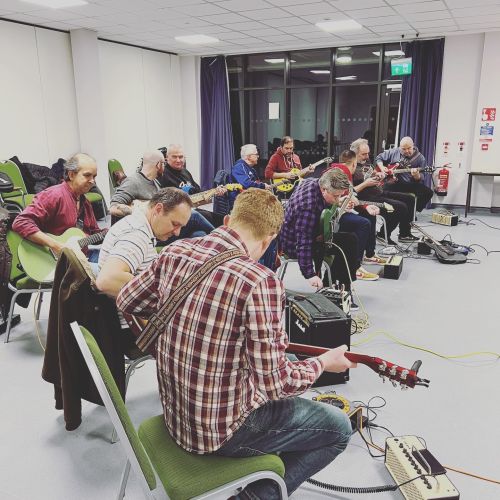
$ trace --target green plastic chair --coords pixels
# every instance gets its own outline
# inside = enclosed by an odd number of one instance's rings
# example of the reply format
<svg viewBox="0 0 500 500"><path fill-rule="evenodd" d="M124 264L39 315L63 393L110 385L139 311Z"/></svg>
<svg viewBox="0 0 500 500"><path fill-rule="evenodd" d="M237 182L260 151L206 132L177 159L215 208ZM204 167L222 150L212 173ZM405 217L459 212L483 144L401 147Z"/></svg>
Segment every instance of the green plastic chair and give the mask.
<svg viewBox="0 0 500 500"><path fill-rule="evenodd" d="M39 283L26 274L20 265L18 254L18 249L20 244L23 240L19 234L11 230L7 231L7 242L12 255L12 264L8 288L13 292L11 299L7 321L6 334L4 342L8 343L12 326L12 322L14 315L14 310L17 297L22 294L29 294L40 293L40 296L35 316L35 322L39 319L40 312L43 299L43 294L50 291L52 287L52 282Z"/></svg>
<svg viewBox="0 0 500 500"><path fill-rule="evenodd" d="M115 188L119 185L117 177L116 172L120 172L124 174L125 176L124 170L121 164L118 160L114 159L110 159L108 162L108 169L110 182L113 189L117 189Z"/></svg>
<svg viewBox="0 0 500 500"><path fill-rule="evenodd" d="M84 328L73 322L71 327L90 372L117 432L128 459L123 474L118 499L123 499L130 469L133 469L140 483L145 498L155 498L152 492L157 488L156 473L170 499L182 500L194 498L229 497L248 484L263 479L272 479L279 485L282 499L288 498L284 480L284 464L277 455L267 455L245 458L232 458L188 453L174 442L165 425L162 414L142 421L137 432L131 421L125 405L104 358L93 336Z"/></svg>
<svg viewBox="0 0 500 500"><path fill-rule="evenodd" d="M0 171L8 175L12 181L14 185L13 191L6 193L2 193L0 196L0 201L5 206L16 209L18 208L23 209L32 202L35 194L28 194L24 180L18 166L13 162L9 160L0 163Z"/></svg>

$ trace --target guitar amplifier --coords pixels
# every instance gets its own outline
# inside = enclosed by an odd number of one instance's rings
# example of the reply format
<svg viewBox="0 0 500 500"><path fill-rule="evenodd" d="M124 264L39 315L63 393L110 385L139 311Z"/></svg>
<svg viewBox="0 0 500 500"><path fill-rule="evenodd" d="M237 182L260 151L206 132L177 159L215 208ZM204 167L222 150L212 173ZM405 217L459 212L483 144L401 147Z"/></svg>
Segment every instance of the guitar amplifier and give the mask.
<svg viewBox="0 0 500 500"><path fill-rule="evenodd" d="M301 295L299 294L287 293L286 328L290 341L296 343L331 348L345 344L350 348L351 318L342 311L339 307L326 297L318 293ZM319 378L314 385L321 386L343 383L349 381L349 369L341 373L334 373L324 372Z"/></svg>
<svg viewBox="0 0 500 500"><path fill-rule="evenodd" d="M387 261L383 268L383 278L390 279L399 279L403 268L403 257L396 255L391 255Z"/></svg>

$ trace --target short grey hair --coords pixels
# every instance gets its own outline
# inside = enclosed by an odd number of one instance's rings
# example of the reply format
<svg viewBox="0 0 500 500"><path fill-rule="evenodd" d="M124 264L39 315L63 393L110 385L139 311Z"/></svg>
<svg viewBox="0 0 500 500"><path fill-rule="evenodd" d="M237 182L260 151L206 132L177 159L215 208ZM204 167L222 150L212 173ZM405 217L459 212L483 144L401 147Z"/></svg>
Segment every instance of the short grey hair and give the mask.
<svg viewBox="0 0 500 500"><path fill-rule="evenodd" d="M404 136L400 141L400 146L402 146L404 144L412 144L410 145L414 146L414 142L412 138L408 136Z"/></svg>
<svg viewBox="0 0 500 500"><path fill-rule="evenodd" d="M64 180L66 181L70 180L69 172L77 173L84 164L96 164L95 159L89 155L84 153L77 153L64 162Z"/></svg>
<svg viewBox="0 0 500 500"><path fill-rule="evenodd" d="M341 190L343 191L349 189L350 183L348 177L341 169L335 168L325 172L319 179L319 186L329 192L332 192L337 190Z"/></svg>
<svg viewBox="0 0 500 500"><path fill-rule="evenodd" d="M254 144L246 144L241 147L240 154L240 158L244 159L250 155L252 154L256 154L257 152L257 146Z"/></svg>
<svg viewBox="0 0 500 500"><path fill-rule="evenodd" d="M163 206L163 213L165 214L173 210L177 205L185 204L191 208L193 207L193 203L189 195L180 189L173 187L168 187L161 189L155 193L149 202L149 207L154 207L157 203L161 203Z"/></svg>
<svg viewBox="0 0 500 500"><path fill-rule="evenodd" d="M350 150L356 152L354 153L358 154L361 146L364 145L369 145L368 141L367 139L359 138L358 139L352 142L350 148Z"/></svg>

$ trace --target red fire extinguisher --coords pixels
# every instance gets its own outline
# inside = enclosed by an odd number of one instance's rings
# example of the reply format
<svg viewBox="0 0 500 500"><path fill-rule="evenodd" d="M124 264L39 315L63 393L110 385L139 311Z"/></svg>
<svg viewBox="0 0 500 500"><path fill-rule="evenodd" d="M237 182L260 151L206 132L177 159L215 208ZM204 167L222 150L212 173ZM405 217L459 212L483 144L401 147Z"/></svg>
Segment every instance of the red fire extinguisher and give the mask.
<svg viewBox="0 0 500 500"><path fill-rule="evenodd" d="M450 172L446 167L450 164L446 164L438 171L437 178L437 184L435 187L435 193L439 196L446 196L448 188Z"/></svg>

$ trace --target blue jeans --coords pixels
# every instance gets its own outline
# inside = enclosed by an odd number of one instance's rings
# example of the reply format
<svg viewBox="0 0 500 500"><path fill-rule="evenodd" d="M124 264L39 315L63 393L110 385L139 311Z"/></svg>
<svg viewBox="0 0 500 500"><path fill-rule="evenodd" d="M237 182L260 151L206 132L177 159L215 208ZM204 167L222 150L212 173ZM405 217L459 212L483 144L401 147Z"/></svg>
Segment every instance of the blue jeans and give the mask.
<svg viewBox="0 0 500 500"><path fill-rule="evenodd" d="M187 224L181 230L179 236L173 236L167 240L166 244L168 244L179 239L200 237L205 236L214 230L214 226L203 216L195 210L192 210L191 216Z"/></svg>
<svg viewBox="0 0 500 500"><path fill-rule="evenodd" d="M339 231L353 233L357 236L358 242L358 253L357 257L358 263L358 268L361 264L364 253L367 248L367 244L369 240L370 232L373 232L373 243L375 239L375 230L371 225L370 221L354 213L347 212L340 217Z"/></svg>
<svg viewBox="0 0 500 500"><path fill-rule="evenodd" d="M233 435L215 454L234 457L246 457L278 452L285 466L284 479L289 496L306 480L332 462L346 447L352 433L350 421L346 414L336 407L327 404L297 397L272 401L250 413L243 424ZM263 499L268 500L280 498L278 486L271 480L260 480L249 485L240 498Z"/></svg>

